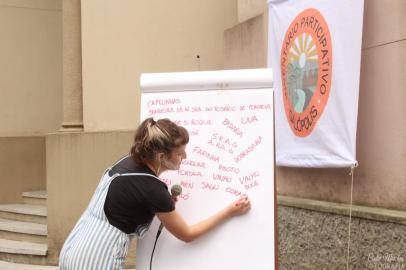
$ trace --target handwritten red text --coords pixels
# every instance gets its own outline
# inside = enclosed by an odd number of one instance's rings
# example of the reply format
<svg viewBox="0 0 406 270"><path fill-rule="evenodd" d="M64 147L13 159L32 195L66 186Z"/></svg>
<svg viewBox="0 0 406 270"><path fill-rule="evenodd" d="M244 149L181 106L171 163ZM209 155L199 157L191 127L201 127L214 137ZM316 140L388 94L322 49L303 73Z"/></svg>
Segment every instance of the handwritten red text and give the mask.
<svg viewBox="0 0 406 270"><path fill-rule="evenodd" d="M147 107L156 106L171 105L176 104L180 104L182 100L175 98L172 99L161 99L149 100L147 104L149 106Z"/></svg>
<svg viewBox="0 0 406 270"><path fill-rule="evenodd" d="M196 146L193 150L193 153L200 155L206 158L215 162L219 162L219 156L217 156L208 152L203 149L199 148L201 147Z"/></svg>
<svg viewBox="0 0 406 270"><path fill-rule="evenodd" d="M227 192L232 194L236 196L241 196L242 194L241 192L233 188L229 187L228 187L224 190Z"/></svg>
<svg viewBox="0 0 406 270"><path fill-rule="evenodd" d="M186 159L184 159L181 164L184 165L195 167L206 168L206 166L204 162L195 161Z"/></svg>
<svg viewBox="0 0 406 270"><path fill-rule="evenodd" d="M214 174L213 172L212 176L213 180L219 181L222 182L231 182L232 180L232 178L231 177L219 174Z"/></svg>
<svg viewBox="0 0 406 270"><path fill-rule="evenodd" d="M229 166L219 165L218 169L222 171L236 173L234 174L238 174L240 173L240 169L235 167Z"/></svg>
<svg viewBox="0 0 406 270"><path fill-rule="evenodd" d="M244 150L237 156L234 159L234 161L238 163L240 161L253 151L261 142L262 141L262 137L260 135L253 143Z"/></svg>
<svg viewBox="0 0 406 270"><path fill-rule="evenodd" d="M249 105L249 110L271 110L271 105L269 104L253 104Z"/></svg>
<svg viewBox="0 0 406 270"><path fill-rule="evenodd" d="M235 134L241 137L243 136L243 134L241 130L234 124L229 120L227 118L221 123L224 125L228 128L232 130Z"/></svg>
<svg viewBox="0 0 406 270"><path fill-rule="evenodd" d="M254 114L254 116L242 117L241 118L241 123L245 125L248 124L250 124L259 120L257 118Z"/></svg>
<svg viewBox="0 0 406 270"><path fill-rule="evenodd" d="M253 172L248 175L243 176L239 178L239 182L243 185L245 189L250 189L254 187L259 185L259 183L256 178L258 178L260 175L258 171L254 171L256 172Z"/></svg>
<svg viewBox="0 0 406 270"><path fill-rule="evenodd" d="M203 181L201 183L202 185L202 189L207 189L211 191L217 190L219 189L219 185L218 184L214 184Z"/></svg>
<svg viewBox="0 0 406 270"><path fill-rule="evenodd" d="M180 185L184 188L189 189L193 189L194 185L194 183L189 181L181 181Z"/></svg>
<svg viewBox="0 0 406 270"><path fill-rule="evenodd" d="M179 175L186 176L193 176L202 177L202 173L199 171L190 171L179 169L178 172Z"/></svg>

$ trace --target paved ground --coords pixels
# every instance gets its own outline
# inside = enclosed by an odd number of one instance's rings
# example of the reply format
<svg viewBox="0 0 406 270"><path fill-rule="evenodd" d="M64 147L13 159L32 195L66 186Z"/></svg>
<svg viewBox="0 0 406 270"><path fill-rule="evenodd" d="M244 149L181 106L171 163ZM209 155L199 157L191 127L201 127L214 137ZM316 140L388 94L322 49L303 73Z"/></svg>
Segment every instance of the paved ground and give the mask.
<svg viewBox="0 0 406 270"><path fill-rule="evenodd" d="M55 266L43 266L31 265L21 264L17 264L1 261L0 262L0 269L3 270L58 270L59 268Z"/></svg>
<svg viewBox="0 0 406 270"><path fill-rule="evenodd" d="M1 261L0 262L0 269L3 270L58 270L59 268L55 266L45 266L31 265L21 264L17 264ZM134 269L127 269L130 270L136 270Z"/></svg>

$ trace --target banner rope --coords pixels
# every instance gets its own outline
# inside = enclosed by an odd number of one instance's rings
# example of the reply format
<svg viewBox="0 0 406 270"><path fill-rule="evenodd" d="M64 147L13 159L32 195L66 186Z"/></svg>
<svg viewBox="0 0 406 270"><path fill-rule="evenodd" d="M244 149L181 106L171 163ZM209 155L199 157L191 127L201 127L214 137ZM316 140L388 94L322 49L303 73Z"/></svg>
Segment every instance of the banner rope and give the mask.
<svg viewBox="0 0 406 270"><path fill-rule="evenodd" d="M346 269L349 270L349 262L350 258L349 255L350 251L351 235L351 226L352 214L353 196L353 190L354 176L354 172L355 168L359 165L356 163L355 164L351 166L350 171L351 179L350 198L349 220L348 227L348 237L347 248L347 252Z"/></svg>

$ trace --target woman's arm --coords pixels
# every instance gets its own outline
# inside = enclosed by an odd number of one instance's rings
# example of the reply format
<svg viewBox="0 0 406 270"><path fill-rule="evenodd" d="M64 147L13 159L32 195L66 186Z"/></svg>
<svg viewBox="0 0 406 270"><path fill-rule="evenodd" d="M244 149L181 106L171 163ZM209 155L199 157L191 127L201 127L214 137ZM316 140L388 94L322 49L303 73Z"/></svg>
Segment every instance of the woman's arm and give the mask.
<svg viewBox="0 0 406 270"><path fill-rule="evenodd" d="M234 216L245 214L250 208L250 202L247 196L242 196L241 198L226 207L215 214L204 220L196 224L189 226L180 214L175 210L171 212L165 213L157 213L157 216L168 231L176 237L181 240L185 242L190 242L200 236L205 234L225 221L229 219Z"/></svg>

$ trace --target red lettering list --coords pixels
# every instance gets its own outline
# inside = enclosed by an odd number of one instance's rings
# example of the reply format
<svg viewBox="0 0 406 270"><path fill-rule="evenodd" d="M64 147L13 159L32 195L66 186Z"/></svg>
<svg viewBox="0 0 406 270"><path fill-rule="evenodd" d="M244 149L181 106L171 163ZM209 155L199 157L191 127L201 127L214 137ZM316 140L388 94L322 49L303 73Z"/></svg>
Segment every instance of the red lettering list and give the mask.
<svg viewBox="0 0 406 270"><path fill-rule="evenodd" d="M147 103L148 107L153 106L171 105L176 104L180 104L181 102L181 100L177 98L172 98L174 99L161 99L149 100Z"/></svg>
<svg viewBox="0 0 406 270"><path fill-rule="evenodd" d="M243 194L239 191L233 188L229 187L228 187L224 190L228 193L230 193L234 195L239 197L240 196Z"/></svg>
<svg viewBox="0 0 406 270"><path fill-rule="evenodd" d="M173 113L174 111L175 110L171 107L169 107L167 108L151 109L149 111L149 116L155 115L158 114L169 113Z"/></svg>
<svg viewBox="0 0 406 270"><path fill-rule="evenodd" d="M220 164L218 167L218 169L222 171L229 172L233 173L238 174L240 173L240 169L235 167L229 166L225 166Z"/></svg>
<svg viewBox="0 0 406 270"><path fill-rule="evenodd" d="M253 104L248 106L249 110L253 111L254 110L269 110L271 109L271 105L269 104Z"/></svg>
<svg viewBox="0 0 406 270"><path fill-rule="evenodd" d="M193 150L193 153L200 155L206 158L215 162L219 162L219 156L212 154L203 149L199 148L201 147L196 146Z"/></svg>
<svg viewBox="0 0 406 270"><path fill-rule="evenodd" d="M220 186L218 184L214 184L203 181L201 182L202 186L202 189L206 189L212 191L218 190Z"/></svg>
<svg viewBox="0 0 406 270"><path fill-rule="evenodd" d="M244 184L251 181L260 176L259 171L254 171L256 172L253 172L247 175L240 177L239 178L239 182L242 184Z"/></svg>
<svg viewBox="0 0 406 270"><path fill-rule="evenodd" d="M206 168L206 164L203 162L196 161L192 160L184 159L181 164L183 165L192 166L190 167L195 167Z"/></svg>
<svg viewBox="0 0 406 270"><path fill-rule="evenodd" d="M213 173L212 175L212 179L216 181L224 182L228 182L228 183L232 181L232 178L231 177L219 174L217 174Z"/></svg>
<svg viewBox="0 0 406 270"><path fill-rule="evenodd" d="M241 118L241 124L246 125L246 124L250 124L259 120L257 118L254 114L254 116L242 117Z"/></svg>
<svg viewBox="0 0 406 270"><path fill-rule="evenodd" d="M243 136L243 132L234 124L229 120L227 118L221 123L231 130L237 135L241 137Z"/></svg>
<svg viewBox="0 0 406 270"><path fill-rule="evenodd" d="M199 171L189 171L181 169L178 170L178 175L187 176L193 176L202 177L202 173Z"/></svg>
<svg viewBox="0 0 406 270"><path fill-rule="evenodd" d="M180 185L184 188L189 189L193 189L194 185L194 184L193 182L185 181L181 181Z"/></svg>
<svg viewBox="0 0 406 270"><path fill-rule="evenodd" d="M261 143L262 139L262 138L260 135L255 141L238 155L234 158L234 161L238 163L239 162L248 155Z"/></svg>

